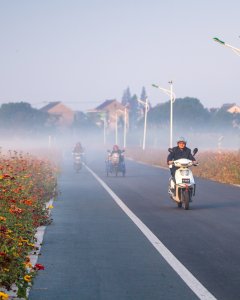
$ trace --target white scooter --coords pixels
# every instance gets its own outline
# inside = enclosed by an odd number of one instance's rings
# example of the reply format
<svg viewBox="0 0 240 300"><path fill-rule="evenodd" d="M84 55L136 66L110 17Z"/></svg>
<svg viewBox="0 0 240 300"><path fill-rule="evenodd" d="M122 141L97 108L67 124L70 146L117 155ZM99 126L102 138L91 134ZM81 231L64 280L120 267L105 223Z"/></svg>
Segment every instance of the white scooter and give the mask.
<svg viewBox="0 0 240 300"><path fill-rule="evenodd" d="M78 173L79 173L82 167L82 155L79 153L73 153L74 159L74 168L77 174Z"/></svg>
<svg viewBox="0 0 240 300"><path fill-rule="evenodd" d="M178 168L175 173L175 181L171 176L169 179L169 187L168 192L172 200L175 201L180 208L183 206L185 210L189 210L189 203L192 202L192 197L195 196L196 186L194 178L192 173L190 169L189 169L193 164L192 160L187 159L184 158L173 161L174 166ZM196 147L193 151L193 156L199 151ZM173 149L169 148L169 152L173 151L171 150ZM196 162L195 166L199 164L197 163ZM172 165L169 166L171 169Z"/></svg>

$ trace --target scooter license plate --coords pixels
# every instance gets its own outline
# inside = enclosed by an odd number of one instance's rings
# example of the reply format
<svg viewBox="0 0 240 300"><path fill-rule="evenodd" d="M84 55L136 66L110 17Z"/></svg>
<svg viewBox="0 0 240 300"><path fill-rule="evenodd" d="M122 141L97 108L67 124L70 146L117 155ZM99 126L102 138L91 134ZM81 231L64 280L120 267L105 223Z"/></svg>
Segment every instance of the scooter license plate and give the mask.
<svg viewBox="0 0 240 300"><path fill-rule="evenodd" d="M182 183L190 183L190 178L182 178Z"/></svg>

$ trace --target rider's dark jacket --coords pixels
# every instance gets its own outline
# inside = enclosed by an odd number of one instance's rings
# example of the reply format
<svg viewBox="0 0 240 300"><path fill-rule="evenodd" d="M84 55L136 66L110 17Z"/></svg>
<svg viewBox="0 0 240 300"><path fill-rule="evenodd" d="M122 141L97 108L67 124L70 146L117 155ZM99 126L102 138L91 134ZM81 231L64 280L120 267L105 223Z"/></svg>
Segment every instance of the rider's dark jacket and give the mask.
<svg viewBox="0 0 240 300"><path fill-rule="evenodd" d="M73 150L73 153L78 154L82 154L84 151L82 147L83 146L75 146Z"/></svg>
<svg viewBox="0 0 240 300"><path fill-rule="evenodd" d="M167 158L167 163L168 161L177 160L183 158L188 159L194 161L195 159L192 154L190 149L186 147L185 147L182 149L181 149L177 146L172 148L173 151L170 153L169 154Z"/></svg>
<svg viewBox="0 0 240 300"><path fill-rule="evenodd" d="M192 154L190 149L186 147L185 147L182 149L181 149L177 146L172 148L173 151L169 153L168 157L167 158L167 162L174 160L177 160L183 158L188 159L194 161L195 161L195 159ZM174 166L173 165L170 169L171 174L174 179L175 173L178 168Z"/></svg>

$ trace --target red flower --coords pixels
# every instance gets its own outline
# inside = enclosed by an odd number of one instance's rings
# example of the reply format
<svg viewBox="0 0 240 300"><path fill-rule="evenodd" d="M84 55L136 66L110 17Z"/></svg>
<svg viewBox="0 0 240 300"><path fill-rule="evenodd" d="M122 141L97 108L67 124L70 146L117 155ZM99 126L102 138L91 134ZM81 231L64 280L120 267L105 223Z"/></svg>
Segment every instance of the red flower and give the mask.
<svg viewBox="0 0 240 300"><path fill-rule="evenodd" d="M8 174L3 174L3 178L9 178L12 177Z"/></svg>
<svg viewBox="0 0 240 300"><path fill-rule="evenodd" d="M45 268L43 265L39 264L35 264L35 267L34 268L38 270L44 270Z"/></svg>
<svg viewBox="0 0 240 300"><path fill-rule="evenodd" d="M7 231L7 227L3 225L1 225L0 228L0 233L1 233L5 234Z"/></svg>

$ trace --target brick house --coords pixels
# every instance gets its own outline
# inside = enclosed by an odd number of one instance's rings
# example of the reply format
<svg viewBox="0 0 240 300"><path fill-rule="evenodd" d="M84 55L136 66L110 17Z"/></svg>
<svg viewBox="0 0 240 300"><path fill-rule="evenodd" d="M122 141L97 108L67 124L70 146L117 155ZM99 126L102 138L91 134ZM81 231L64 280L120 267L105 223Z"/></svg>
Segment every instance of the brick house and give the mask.
<svg viewBox="0 0 240 300"><path fill-rule="evenodd" d="M103 118L105 117L109 130L114 130L116 126L116 120L117 118L118 122L124 124L125 116L125 112L126 114L126 124L128 128L129 120L129 112L128 108L127 108L115 99L112 100L107 100L105 101L93 110L92 111L99 115Z"/></svg>
<svg viewBox="0 0 240 300"><path fill-rule="evenodd" d="M59 101L55 102L51 102L47 105L41 108L41 112L42 111L49 113L50 117L51 118L47 121L51 124L56 124L61 127L70 127L72 124L74 120L74 115L75 115L74 111Z"/></svg>

